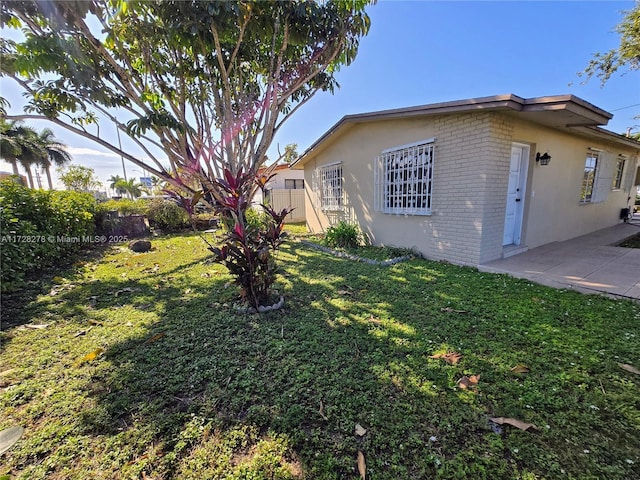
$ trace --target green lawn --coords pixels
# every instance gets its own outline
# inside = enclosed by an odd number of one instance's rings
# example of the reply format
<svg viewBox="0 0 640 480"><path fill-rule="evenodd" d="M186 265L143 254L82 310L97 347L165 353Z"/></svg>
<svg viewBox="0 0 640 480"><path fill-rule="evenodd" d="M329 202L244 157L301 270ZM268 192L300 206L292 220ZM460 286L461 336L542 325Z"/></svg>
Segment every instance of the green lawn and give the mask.
<svg viewBox="0 0 640 480"><path fill-rule="evenodd" d="M293 242L284 244L280 257L284 272L277 285L286 300L284 311L242 316L232 308L237 292L223 268L207 262L208 252L199 237L186 235L154 240L155 251L138 255L118 246L59 273L42 276L19 294L3 297L3 328L0 351L0 430L22 424L26 432L18 444L0 457L0 478L59 479L358 479L357 452L363 452L369 479L554 479L640 479L640 375L619 367L619 363L640 367L640 305L543 287L521 280L418 259L385 268L336 258ZM490 423L489 417L511 417L537 426L526 431ZM476 389L462 389L456 383L464 376L481 375ZM455 351L463 356L455 365L429 356ZM513 373L512 367L526 365L529 373ZM367 430L363 437L355 433L356 423ZM94 351L95 360L82 358Z"/></svg>

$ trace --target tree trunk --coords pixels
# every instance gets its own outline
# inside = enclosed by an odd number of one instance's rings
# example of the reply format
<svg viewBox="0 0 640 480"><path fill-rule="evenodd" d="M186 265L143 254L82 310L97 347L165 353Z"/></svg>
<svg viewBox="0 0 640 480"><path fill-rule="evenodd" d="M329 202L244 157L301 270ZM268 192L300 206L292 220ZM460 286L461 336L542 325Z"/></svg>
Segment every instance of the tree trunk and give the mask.
<svg viewBox="0 0 640 480"><path fill-rule="evenodd" d="M50 170L50 168L49 166L45 166L45 169L47 177L49 188L49 190L53 190L52 181Z"/></svg>
<svg viewBox="0 0 640 480"><path fill-rule="evenodd" d="M31 171L30 166L26 166L25 168L27 175L29 186L32 189L36 188L34 186L33 177Z"/></svg>
<svg viewBox="0 0 640 480"><path fill-rule="evenodd" d="M15 160L11 161L13 172L13 174L19 176L19 172L17 162L18 161Z"/></svg>

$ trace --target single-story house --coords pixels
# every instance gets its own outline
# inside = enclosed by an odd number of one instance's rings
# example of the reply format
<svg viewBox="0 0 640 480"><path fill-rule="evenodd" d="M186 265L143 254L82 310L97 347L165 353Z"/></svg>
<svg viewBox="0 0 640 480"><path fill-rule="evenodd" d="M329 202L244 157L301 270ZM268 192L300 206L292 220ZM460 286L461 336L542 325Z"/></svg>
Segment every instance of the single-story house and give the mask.
<svg viewBox="0 0 640 480"><path fill-rule="evenodd" d="M292 168L304 170L306 222L310 231L318 233L341 220L356 223L374 244L414 248L428 258L475 265L516 254L541 245L580 236L621 222L621 209L633 207L635 185L640 183L638 164L640 142L601 128L612 118L611 114L573 95L552 96L527 99L509 94L344 116L292 163Z"/></svg>

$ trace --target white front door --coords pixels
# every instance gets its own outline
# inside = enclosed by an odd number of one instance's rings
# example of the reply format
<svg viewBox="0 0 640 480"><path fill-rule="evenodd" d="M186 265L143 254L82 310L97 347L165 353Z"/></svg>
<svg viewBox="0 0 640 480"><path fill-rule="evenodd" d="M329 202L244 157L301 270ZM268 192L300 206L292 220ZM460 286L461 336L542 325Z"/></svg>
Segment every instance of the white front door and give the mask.
<svg viewBox="0 0 640 480"><path fill-rule="evenodd" d="M526 179L528 165L529 151L529 147L525 145L513 144L511 152L510 166L505 217L503 240L503 245L519 245L521 240L521 236L524 207Z"/></svg>

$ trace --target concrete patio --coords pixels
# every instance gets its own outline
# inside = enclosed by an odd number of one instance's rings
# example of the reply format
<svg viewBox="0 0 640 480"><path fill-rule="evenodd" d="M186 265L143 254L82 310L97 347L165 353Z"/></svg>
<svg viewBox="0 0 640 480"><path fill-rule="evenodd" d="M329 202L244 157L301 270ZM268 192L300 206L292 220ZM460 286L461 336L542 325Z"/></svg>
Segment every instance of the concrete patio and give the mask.
<svg viewBox="0 0 640 480"><path fill-rule="evenodd" d="M556 288L570 288L586 293L602 293L617 297L640 300L640 249L617 247L613 246L628 237L640 232L640 215L636 214L632 224L621 224L566 241L548 244L508 258L496 260L480 266L478 270L493 273L506 273L515 277L528 279L538 283Z"/></svg>

